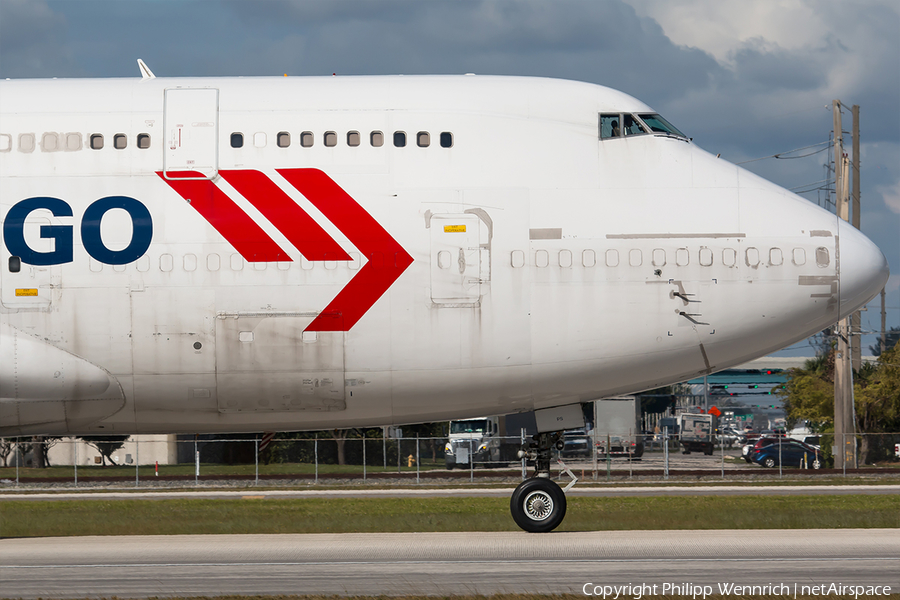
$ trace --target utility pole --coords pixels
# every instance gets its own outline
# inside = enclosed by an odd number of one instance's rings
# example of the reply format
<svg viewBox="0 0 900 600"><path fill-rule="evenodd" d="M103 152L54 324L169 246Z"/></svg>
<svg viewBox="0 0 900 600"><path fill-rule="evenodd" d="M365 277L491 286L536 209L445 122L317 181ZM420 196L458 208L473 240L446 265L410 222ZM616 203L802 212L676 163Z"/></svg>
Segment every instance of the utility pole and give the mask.
<svg viewBox="0 0 900 600"><path fill-rule="evenodd" d="M835 467L841 469L848 468L856 468L855 414L853 396L853 376L850 347L850 318L845 318L840 320L836 327L837 341L835 360L834 383ZM841 104L839 100L833 100L835 181L836 207L837 217L850 222L847 178L847 162L844 155L842 131ZM840 239L836 243L836 261L839 266Z"/></svg>
<svg viewBox="0 0 900 600"><path fill-rule="evenodd" d="M851 203L851 223L856 229L860 229L860 147L859 138L859 105L853 105L851 111L853 120L852 125L852 147L851 170L852 180ZM851 359L854 372L859 372L861 365L861 311L856 311L851 316Z"/></svg>

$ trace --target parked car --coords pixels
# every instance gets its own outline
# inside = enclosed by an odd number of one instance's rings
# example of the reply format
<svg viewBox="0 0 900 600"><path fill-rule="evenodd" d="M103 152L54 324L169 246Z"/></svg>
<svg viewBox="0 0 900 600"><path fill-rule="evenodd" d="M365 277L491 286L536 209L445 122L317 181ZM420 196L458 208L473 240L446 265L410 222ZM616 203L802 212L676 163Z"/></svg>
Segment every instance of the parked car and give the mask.
<svg viewBox="0 0 900 600"><path fill-rule="evenodd" d="M754 448L752 455L752 461L768 468L778 467L779 461L783 466L798 467L804 467L804 462L808 468L819 469L824 466L823 458L818 448L797 440L779 438L759 448Z"/></svg>
<svg viewBox="0 0 900 600"><path fill-rule="evenodd" d="M743 432L728 426L721 428L717 434L717 441L722 444L730 448L737 444L742 444L744 439Z"/></svg>
<svg viewBox="0 0 900 600"><path fill-rule="evenodd" d="M778 438L770 437L760 437L757 435L754 437L748 437L748 441L742 448L742 458L748 463L754 463L754 456L756 451L762 449L762 448L778 441Z"/></svg>
<svg viewBox="0 0 900 600"><path fill-rule="evenodd" d="M560 452L560 457L564 459L569 458L590 458L592 443L589 433L584 429L564 430L563 439L563 446Z"/></svg>

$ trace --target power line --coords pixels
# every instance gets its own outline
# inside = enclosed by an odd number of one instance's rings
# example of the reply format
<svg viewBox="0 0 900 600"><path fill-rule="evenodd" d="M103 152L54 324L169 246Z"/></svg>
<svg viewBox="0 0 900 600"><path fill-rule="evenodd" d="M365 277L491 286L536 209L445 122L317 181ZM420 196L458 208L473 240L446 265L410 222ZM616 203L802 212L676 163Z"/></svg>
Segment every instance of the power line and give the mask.
<svg viewBox="0 0 900 600"><path fill-rule="evenodd" d="M769 158L784 159L789 159L802 158L813 155L826 150L832 145L832 140L827 141L787 151L780 152L775 154L734 163L738 165L764 160ZM825 146L825 147L815 152L800 156L782 156L807 149L819 147L820 146Z"/></svg>

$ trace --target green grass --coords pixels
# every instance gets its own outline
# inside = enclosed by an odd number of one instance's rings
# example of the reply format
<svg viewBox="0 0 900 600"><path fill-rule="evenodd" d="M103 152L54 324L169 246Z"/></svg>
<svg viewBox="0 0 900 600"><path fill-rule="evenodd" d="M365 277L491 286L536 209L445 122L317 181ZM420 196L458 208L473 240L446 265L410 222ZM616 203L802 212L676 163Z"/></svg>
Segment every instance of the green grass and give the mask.
<svg viewBox="0 0 900 600"><path fill-rule="evenodd" d="M212 499L9 501L0 501L0 537L25 537L99 535L302 533L453 531L517 531L509 514L507 498L357 498L313 499ZM877 528L900 528L900 495L850 495L844 496L569 498L567 516L561 530L573 531L655 529Z"/></svg>

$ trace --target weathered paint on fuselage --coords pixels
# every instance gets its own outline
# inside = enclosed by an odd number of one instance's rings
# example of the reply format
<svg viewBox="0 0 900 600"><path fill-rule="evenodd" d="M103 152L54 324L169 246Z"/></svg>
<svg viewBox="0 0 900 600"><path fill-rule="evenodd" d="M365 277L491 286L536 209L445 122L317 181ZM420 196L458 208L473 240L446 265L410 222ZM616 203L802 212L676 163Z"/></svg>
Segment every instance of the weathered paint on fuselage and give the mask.
<svg viewBox="0 0 900 600"><path fill-rule="evenodd" d="M554 406L657 387L742 363L818 331L870 299L887 273L883 257L869 241L808 201L706 152L681 137L651 135L598 140L598 112L653 112L632 97L599 86L556 80L466 76L450 77L84 80L0 82L0 132L11 138L11 151L0 153L0 211L33 197L59 198L72 207L72 217L33 211L25 235L34 248L51 243L38 234L40 224L73 227L73 262L9 272L6 244L2 256L2 353L19 371L0 371L0 434L277 431L405 423L496 414ZM174 126L163 113L166 88L218 89L218 171L259 170L305 209L354 260L310 261L219 174L214 183L290 255L291 262L247 262L205 218L159 176ZM277 169L317 168L342 187L414 260L349 331L304 332L368 260L341 231L283 178ZM94 201L111 196L137 199L152 217L152 241L143 256L125 265L106 265L90 257L81 237L84 213ZM21 152L19 134L81 133L82 149ZM134 231L123 209L104 215L100 234L110 251L127 247ZM840 265L852 242L853 261L869 269L842 287ZM88 148L92 133L104 134L104 149ZM406 147L393 146L393 132L406 132ZM370 145L370 132L384 132L383 146ZM137 134L150 135L150 148L136 148ZM39 289L37 297L15 296L14 289ZM360 146L347 145L347 132L360 132ZM126 134L127 148L113 148L116 133ZM243 133L243 148L231 147L231 133ZM439 145L441 132L452 133L452 148ZM279 132L290 133L290 147L279 147ZM303 131L314 135L311 148L300 144ZM324 145L325 132L335 132L336 146ZM419 147L419 132L429 133L429 146Z"/></svg>

